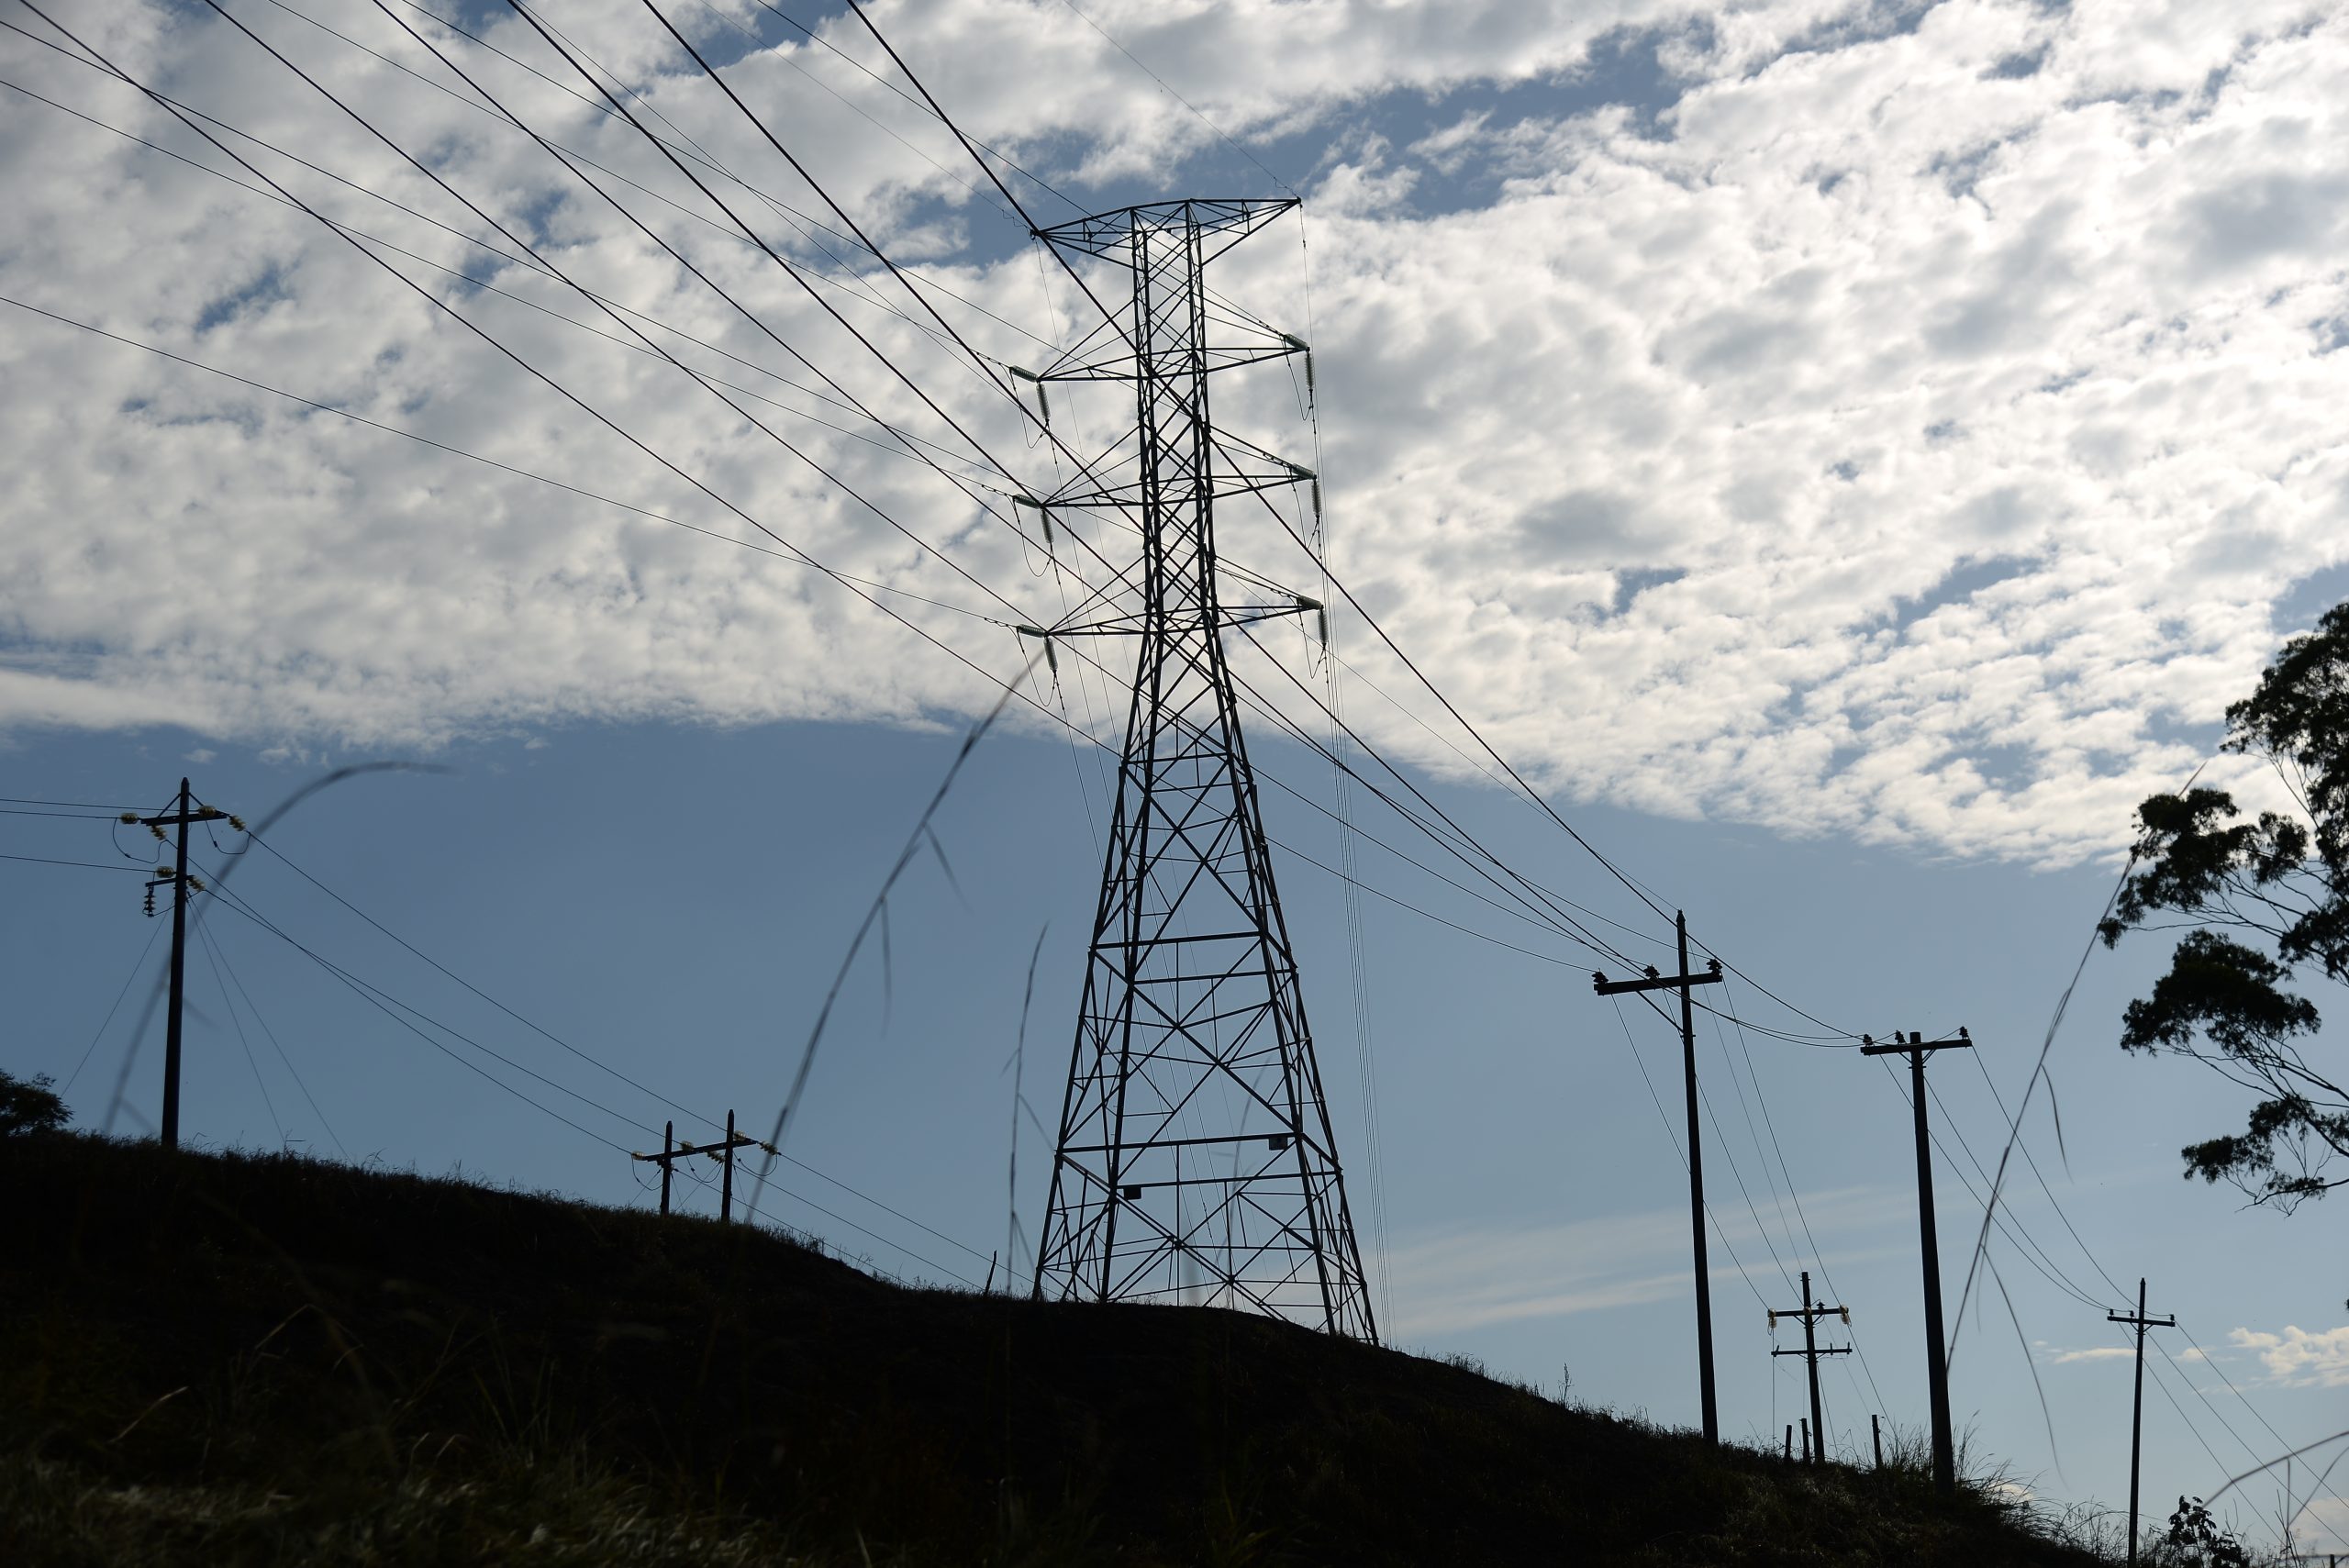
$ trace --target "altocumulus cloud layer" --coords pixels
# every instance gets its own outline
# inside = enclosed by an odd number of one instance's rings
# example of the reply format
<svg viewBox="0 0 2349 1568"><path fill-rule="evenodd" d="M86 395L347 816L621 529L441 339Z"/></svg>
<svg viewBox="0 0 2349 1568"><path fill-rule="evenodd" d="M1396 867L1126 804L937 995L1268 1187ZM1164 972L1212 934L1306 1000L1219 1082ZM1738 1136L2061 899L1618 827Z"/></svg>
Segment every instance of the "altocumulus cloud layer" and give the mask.
<svg viewBox="0 0 2349 1568"><path fill-rule="evenodd" d="M1997 4L1102 4L1087 13L1308 198L1309 315L1295 224L1233 252L1217 286L1315 345L1333 563L1393 633L1520 764L1571 796L2020 859L2068 859L2112 846L2135 799L2200 762L2216 721L2344 550L2349 287L2338 261L2349 198L2349 14L2310 5ZM985 680L814 573L0 308L2 726L135 724L177 716L246 740L420 742L581 716L907 718L985 702ZM977 662L1008 676L1023 654L1003 622L1057 620L1108 573L1063 538L1060 576L964 490L903 455L852 400L996 493L1066 477L1009 404L918 322L905 293L808 219L841 226L632 0L594 0L543 14L629 90L629 106L749 184L712 183L937 406L892 374L706 201L509 10L431 5L561 87L392 0L222 0L228 9L578 282L616 303L835 477L829 482L562 285L460 236L515 247L201 5L52 13L155 88L315 166L215 128L225 142L679 466ZM13 219L0 245L0 295L730 538L751 531L302 214L117 135L126 129L251 185L260 182L119 82L17 34L0 35L0 132ZM852 18L800 12L835 53L751 4L677 15L781 139L983 351L1032 365L1085 309ZM873 14L958 119L1084 206L1266 180L1064 6L1011 0L901 0ZM804 361L734 310L401 31L413 24L735 296ZM1310 462L1293 386L1275 376L1226 397L1231 424ZM1314 566L1266 524L1233 525L1232 551L1276 581L1316 592ZM1439 768L1456 760L1361 686L1349 706L1375 738ZM1402 674L1343 617L1339 647L1379 687L1408 696ZM1103 443L1116 410L1069 398L1061 430ZM1041 222L1072 209L1008 175ZM1115 709L1069 672L1073 714ZM1268 695L1286 684L1247 647L1241 663ZM1018 476L989 475L946 415ZM1132 540L1107 528L1084 537L1119 562ZM1264 646L1302 667L1292 631Z"/></svg>

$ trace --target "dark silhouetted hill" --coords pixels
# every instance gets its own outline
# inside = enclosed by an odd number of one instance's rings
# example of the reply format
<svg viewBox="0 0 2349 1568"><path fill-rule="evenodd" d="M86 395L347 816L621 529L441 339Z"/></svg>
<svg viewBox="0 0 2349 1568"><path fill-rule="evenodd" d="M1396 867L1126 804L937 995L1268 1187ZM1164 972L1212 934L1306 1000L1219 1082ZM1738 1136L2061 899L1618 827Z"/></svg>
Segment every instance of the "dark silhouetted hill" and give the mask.
<svg viewBox="0 0 2349 1568"><path fill-rule="evenodd" d="M0 1562L78 1563L1246 1564L2087 1564L2090 1556L2025 1530L1990 1488L1941 1505L1912 1471L1816 1470L1558 1404L1461 1368L1219 1310L1063 1305L893 1286L777 1235L290 1156L181 1154L82 1136L0 1139Z"/></svg>

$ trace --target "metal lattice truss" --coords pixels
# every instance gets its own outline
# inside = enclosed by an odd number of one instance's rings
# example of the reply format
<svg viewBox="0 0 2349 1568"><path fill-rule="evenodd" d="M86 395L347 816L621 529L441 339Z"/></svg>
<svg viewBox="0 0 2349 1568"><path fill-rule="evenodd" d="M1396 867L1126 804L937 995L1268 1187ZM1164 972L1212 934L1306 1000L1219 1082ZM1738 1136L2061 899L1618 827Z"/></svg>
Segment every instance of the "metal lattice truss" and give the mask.
<svg viewBox="0 0 2349 1568"><path fill-rule="evenodd" d="M1231 321L1211 312L1202 280L1206 261L1295 205L1287 202L1178 202L1123 209L1043 231L1048 242L1130 268L1132 317L1106 356L1052 367L1050 379L1130 381L1135 387L1137 462L1055 504L1117 506L1141 526L1142 605L1131 626L1140 641L1132 698L1038 1268L1037 1293L1053 1297L1202 1303L1257 1310L1375 1341L1371 1306L1220 635L1235 616L1218 604L1212 503L1233 491L1232 451L1253 452L1287 484L1312 475L1211 428L1208 375L1304 348L1267 328L1259 341L1232 343Z"/></svg>

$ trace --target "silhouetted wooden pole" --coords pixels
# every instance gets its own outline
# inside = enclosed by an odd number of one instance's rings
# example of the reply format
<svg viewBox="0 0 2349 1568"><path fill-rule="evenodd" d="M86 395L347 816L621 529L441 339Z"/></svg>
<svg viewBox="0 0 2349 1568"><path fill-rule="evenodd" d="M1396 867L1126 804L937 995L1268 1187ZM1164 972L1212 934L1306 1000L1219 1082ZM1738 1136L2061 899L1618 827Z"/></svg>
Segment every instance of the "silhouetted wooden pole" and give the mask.
<svg viewBox="0 0 2349 1568"><path fill-rule="evenodd" d="M1863 1055L1902 1053L1909 1058L1917 1165L1934 1481L1937 1489L1946 1496L1955 1492L1954 1451L1946 1373L1946 1356L1932 1171L1925 1074L1926 1054L1938 1050L1972 1048L1970 1038L1962 1027L1958 1039L1927 1043L1917 1030L1889 1045L1880 1045L1864 1036Z"/></svg>
<svg viewBox="0 0 2349 1568"><path fill-rule="evenodd" d="M674 1162L698 1155L721 1160L723 1167L721 1184L721 1221L730 1221L731 1195L735 1150L754 1145L774 1153L772 1146L736 1131L736 1112L728 1110L726 1136L720 1142L698 1146L684 1142L674 1142L674 1120L664 1124L662 1150L659 1154L631 1152L631 1160L660 1164L662 1171L661 1213L670 1213L671 1179Z"/></svg>
<svg viewBox="0 0 2349 1568"><path fill-rule="evenodd" d="M1803 1318L1810 1409L1809 1422L1813 1439L1811 1461L1817 1464L1823 1456L1823 1415L1819 1380L1814 1316L1807 1309ZM1809 1276L1806 1270L1801 1275L1806 1308L1809 1304Z"/></svg>
<svg viewBox="0 0 2349 1568"><path fill-rule="evenodd" d="M188 875L187 815L190 796L190 782L184 776L176 804L176 841L164 1081L160 1140L166 1150L176 1150L179 1141L180 1092L183 1051L184 951Z"/></svg>
<svg viewBox="0 0 2349 1568"><path fill-rule="evenodd" d="M728 1113L723 1157L723 1169L721 1196L721 1222L730 1222L731 1194L733 1182L734 1151L738 1142L735 1126L735 1113L730 1107Z"/></svg>
<svg viewBox="0 0 2349 1568"><path fill-rule="evenodd" d="M1686 912L1675 915L1680 973L1666 978L1650 965L1643 979L1609 983L1602 973L1594 973L1594 989L1601 996L1673 988L1679 992L1686 1094L1702 1429L1707 1442L1719 1443L1705 1207L1703 1194L1698 1096L1694 1044L1692 986L1722 981L1719 960L1712 960L1706 973L1691 974L1688 968Z"/></svg>
<svg viewBox="0 0 2349 1568"><path fill-rule="evenodd" d="M1807 1361L1810 1410L1808 1428L1813 1438L1806 1442L1806 1456L1813 1462L1822 1462L1824 1425L1818 1368L1820 1356L1850 1354L1850 1346L1821 1348L1816 1344L1815 1327L1818 1318L1831 1314L1843 1314L1848 1321L1848 1311L1841 1307L1831 1307L1811 1298L1809 1272L1804 1271L1801 1275L1803 1305L1798 1313L1789 1313L1780 1309L1769 1309L1768 1315L1773 1330L1779 1318L1798 1315L1803 1321L1806 1346L1800 1351L1773 1349L1772 1356L1800 1355Z"/></svg>
<svg viewBox="0 0 2349 1568"><path fill-rule="evenodd" d="M2135 1386L2132 1406L2131 1484L2129 1507L2129 1538L2128 1564L2132 1568L2138 1563L2140 1457L2140 1442L2142 1424L2143 1350L2146 1332L2151 1326L2175 1327L2174 1316L2152 1320L2145 1313L2146 1282L2142 1276L2135 1315L2131 1316L2108 1312L2109 1321L2133 1326L2135 1332Z"/></svg>
<svg viewBox="0 0 2349 1568"><path fill-rule="evenodd" d="M1871 1432L1876 1469L1881 1470L1883 1466L1880 1424L1880 1414L1871 1413Z"/></svg>
<svg viewBox="0 0 2349 1568"><path fill-rule="evenodd" d="M173 941L169 968L167 1029L160 1139L163 1148L175 1151L179 1142L181 1071L183 1055L184 951L188 898L191 884L188 868L187 828L190 822L227 819L229 814L212 807L194 807L189 780L184 776L172 812L143 819L126 812L122 819L145 824L161 839L166 827L176 827L175 868L170 879L173 886Z"/></svg>
<svg viewBox="0 0 2349 1568"><path fill-rule="evenodd" d="M1709 1274L1701 1167L1701 1140L1698 1123L1698 1095L1695 1060L1693 1012L1685 912L1675 912L1680 1004L1692 1202L1692 1228L1703 1434L1709 1443L1718 1442L1718 1417L1709 1291Z"/></svg>

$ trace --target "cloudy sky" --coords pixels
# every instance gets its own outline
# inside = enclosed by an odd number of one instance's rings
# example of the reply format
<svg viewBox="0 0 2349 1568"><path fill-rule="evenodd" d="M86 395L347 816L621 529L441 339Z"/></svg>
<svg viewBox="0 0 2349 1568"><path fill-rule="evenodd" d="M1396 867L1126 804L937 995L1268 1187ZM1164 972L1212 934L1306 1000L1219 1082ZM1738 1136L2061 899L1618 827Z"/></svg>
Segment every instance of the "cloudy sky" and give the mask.
<svg viewBox="0 0 2349 1568"><path fill-rule="evenodd" d="M17 795L147 802L162 773L213 764L262 805L326 760L419 755L472 770L441 852L475 858L533 809L594 820L572 757L661 790L742 784L785 758L840 826L838 899L772 892L823 971L959 728L1032 652L1008 628L1068 618L1124 558L1116 528L1068 516L1049 555L995 516L1068 481L1068 461L996 386L1087 331L1089 299L1027 228L1163 195L1301 195L1305 206L1218 263L1218 292L1313 345L1313 396L1277 368L1218 388L1223 423L1321 473L1330 567L1503 754L1675 888L1727 887L1716 929L1773 943L1772 893L1799 882L1815 933L1893 874L1932 882L2008 945L1937 927L1943 954L2032 968L2008 1038L2036 1040L2109 882L2134 801L2210 761L2220 717L2285 636L2349 588L2349 456L2336 412L2349 398L2349 9L2304 4L1348 3L898 0L870 14L1004 182L1008 200L855 19L830 6L697 0L663 9L756 111L771 145L636 0L573 0L539 11L555 38L481 0L221 0L153 5L4 2L0 135L11 218L0 239L0 728ZM1450 1170L1437 1151L1488 1115L1405 1062L1386 1137L1422 1197L1397 1200L1389 1274L1418 1334L1553 1378L1527 1326L1678 1298L1668 1188L1584 1192L1569 1216L1502 1208L1488 1229L1445 1220L1523 1170ZM2315 1421L2349 1367L2337 1280L2268 1229L2301 1317L2214 1295L2202 1346ZM1342 606L1331 626L1348 714L1375 744L1496 812L1463 733ZM1056 716L1113 740L1117 678L1072 647L1057 697L1036 671L1013 713L1003 810L1052 819L1041 791L1071 787ZM1832 1254L1904 1291L1906 1193L1823 1170L1804 1181ZM2169 1126L2111 1146L2116 1231L2154 1239L2176 1192ZM1231 520L1224 553L1275 586L1328 596L1318 564L1264 517ZM1314 650L1286 627L1234 651L1268 702L1300 716ZM1083 907L1089 847L1003 857L1037 917ZM1087 456L1114 445L1119 409L1056 387L1054 437ZM2109 1340L2032 1326L2049 1376L2090 1376ZM1001 976L1023 963L1033 920L1004 950L940 933L940 961ZM484 935L494 973L558 972L553 937L509 952ZM2071 1495L2110 1492L2106 1440L2082 1432ZM56 1001L65 1067L104 1009ZM676 149L705 191L603 100L602 86ZM1629 1369L1605 1396L1684 1417ZM2215 1197L2195 1245L2243 1246ZM395 1156L462 1158L464 1140L400 1142ZM89 988L110 995L132 953L108 951ZM2207 1136L2173 1082L2157 1112ZM182 106L216 145L87 53ZM1955 1004L1886 1024L1983 1022ZM1333 973L1324 1031L1354 1036ZM1819 1079L1821 1138L1843 1112Z"/></svg>
<svg viewBox="0 0 2349 1568"><path fill-rule="evenodd" d="M2135 797L2188 770L2296 606L2329 595L2348 461L2337 433L2349 308L2334 242L2349 189L2343 16L2309 5L1107 6L1096 19L1168 83L1166 91L1060 6L958 1L875 10L965 129L1084 207L1177 186L1307 196L1309 217L1236 251L1219 285L1315 344L1333 565L1445 688L1548 784L1632 806L2033 860L2110 850ZM0 721L115 723L190 714L225 733L406 743L591 716L896 717L974 702L979 679L810 573L11 311L8 439L47 458L12 498ZM261 183L118 80L8 33L6 139L18 217L0 266L9 297L486 457L739 537L748 526L616 439L313 219L99 128L137 133L250 185ZM964 493L772 373L835 396L401 30L406 20L553 141L863 404L985 476L974 453L722 217L523 22L501 8L463 18L551 83L398 5L297 0L239 18L585 286L658 320L679 356L789 407L739 401L1041 623L1057 603ZM1013 619L562 285L446 230L516 247L206 8L94 7L76 30L147 84L280 150L215 134L319 211L413 254L384 257L793 543L871 579ZM833 16L812 41L758 7L680 14L830 196L929 285L957 331L1013 364L1047 354L1082 305L941 125L910 105L868 35ZM1052 465L981 376L918 330L896 284L839 279L842 224L636 5L569 8L563 34L759 196L713 176L779 250L833 275L818 289L1034 488ZM1017 646L985 624L906 604L992 671L1017 667ZM1308 436L1282 384L1243 399L1264 443L1297 450ZM1074 207L1006 170L1024 210L1049 223ZM1399 750L1431 742L1391 709L1363 717ZM1293 550L1252 563L1286 584L1313 576ZM1373 680L1394 674L1341 623Z"/></svg>

